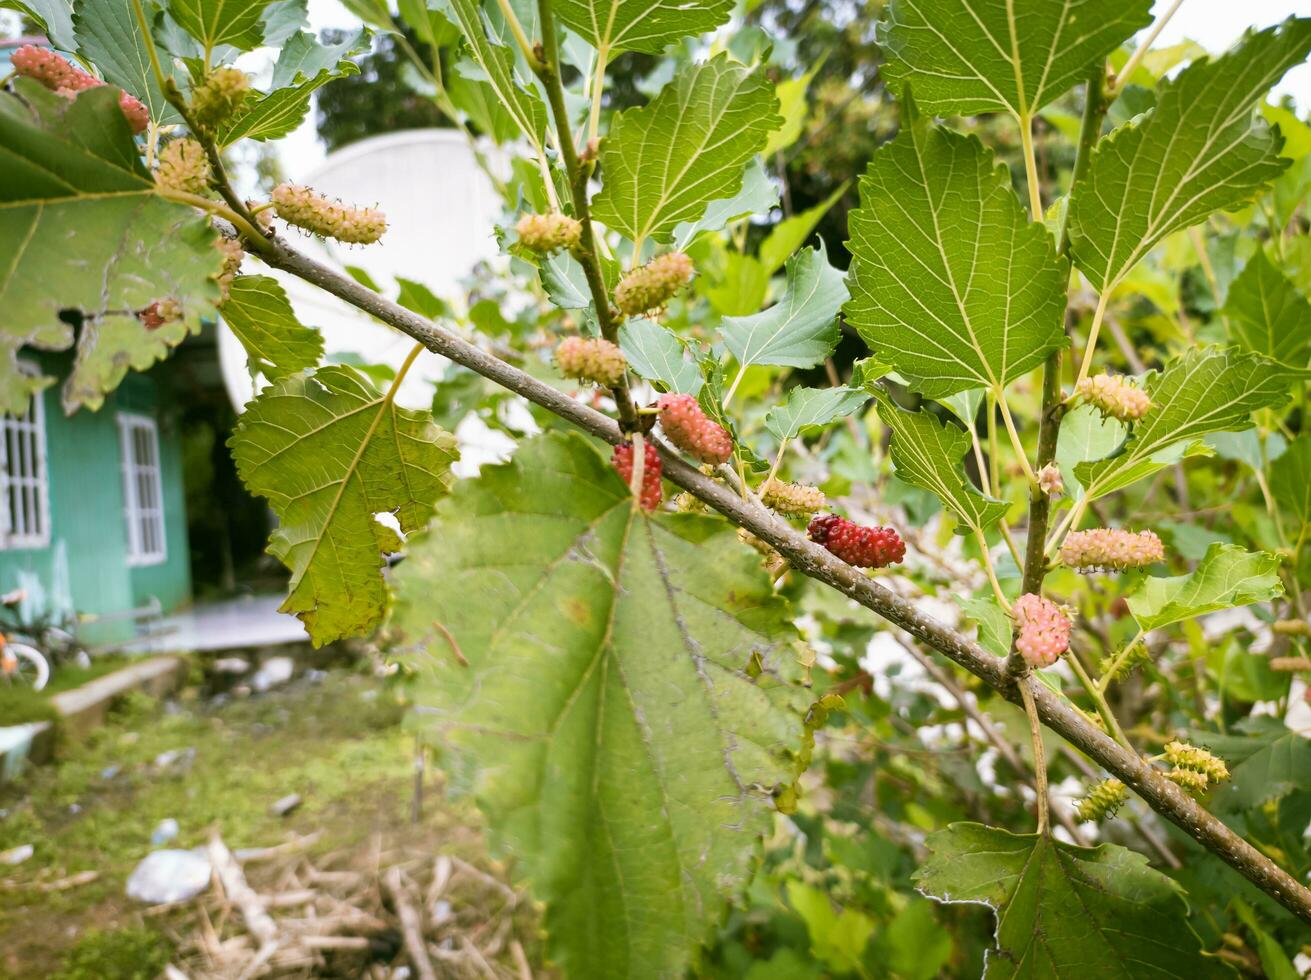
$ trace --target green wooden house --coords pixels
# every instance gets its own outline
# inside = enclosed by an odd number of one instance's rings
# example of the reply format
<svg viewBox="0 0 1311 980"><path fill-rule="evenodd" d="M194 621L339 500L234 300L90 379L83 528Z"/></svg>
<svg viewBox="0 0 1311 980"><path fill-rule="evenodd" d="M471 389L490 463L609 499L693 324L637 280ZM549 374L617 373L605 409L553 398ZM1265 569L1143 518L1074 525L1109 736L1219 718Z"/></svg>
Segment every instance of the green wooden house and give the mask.
<svg viewBox="0 0 1311 980"><path fill-rule="evenodd" d="M45 389L24 416L0 415L0 592L23 587L33 610L68 616L75 613L88 620L80 629L90 641L120 639L131 632L133 620L124 613L151 606L165 613L187 603L192 593L179 426L168 396L152 374L129 374L100 410L63 414L57 386ZM57 365L41 361L41 370L58 375ZM35 358L23 362L37 367Z"/></svg>

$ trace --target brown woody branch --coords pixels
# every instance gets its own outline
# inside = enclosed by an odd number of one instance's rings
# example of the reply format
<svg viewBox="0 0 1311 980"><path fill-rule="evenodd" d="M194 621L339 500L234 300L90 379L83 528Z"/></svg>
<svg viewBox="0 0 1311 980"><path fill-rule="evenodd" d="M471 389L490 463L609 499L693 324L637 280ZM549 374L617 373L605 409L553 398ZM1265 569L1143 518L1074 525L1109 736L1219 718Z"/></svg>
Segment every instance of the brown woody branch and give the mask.
<svg viewBox="0 0 1311 980"><path fill-rule="evenodd" d="M976 676L1016 705L1023 703L1019 684L1027 684L1042 722L1134 790L1149 805L1307 923L1311 923L1311 891L1225 825L1143 759L1111 739L1064 698L1030 677L1016 678L1007 672L1006 660L990 654L971 639L931 617L822 548L764 508L700 472L657 439L666 477L732 521L772 545L800 572L834 588L898 626ZM429 321L370 290L345 275L303 256L275 237L264 261L317 286L410 336L436 354L443 355L611 444L626 438L615 421Z"/></svg>

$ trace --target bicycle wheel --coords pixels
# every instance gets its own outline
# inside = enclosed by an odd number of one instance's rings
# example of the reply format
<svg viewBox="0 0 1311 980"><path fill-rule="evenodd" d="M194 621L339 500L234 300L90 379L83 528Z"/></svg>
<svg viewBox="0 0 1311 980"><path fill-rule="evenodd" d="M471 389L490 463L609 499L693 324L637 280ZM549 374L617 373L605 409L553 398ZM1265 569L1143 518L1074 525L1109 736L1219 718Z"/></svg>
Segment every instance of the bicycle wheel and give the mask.
<svg viewBox="0 0 1311 980"><path fill-rule="evenodd" d="M49 679L50 670L48 662L38 650L25 644L9 642L5 644L0 654L0 672L8 682L30 686L33 690L40 691L45 687Z"/></svg>

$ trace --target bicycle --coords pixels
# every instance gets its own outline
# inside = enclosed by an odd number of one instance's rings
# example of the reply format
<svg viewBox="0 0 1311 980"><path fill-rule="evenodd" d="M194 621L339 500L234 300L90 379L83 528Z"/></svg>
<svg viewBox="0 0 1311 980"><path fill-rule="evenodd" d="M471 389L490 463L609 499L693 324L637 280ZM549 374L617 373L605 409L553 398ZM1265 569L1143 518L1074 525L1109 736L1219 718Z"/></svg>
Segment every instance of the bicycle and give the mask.
<svg viewBox="0 0 1311 980"><path fill-rule="evenodd" d="M14 642L0 633L0 678L11 685L18 684L31 687L34 691L41 691L49 681L50 667L45 657L32 646L22 643Z"/></svg>

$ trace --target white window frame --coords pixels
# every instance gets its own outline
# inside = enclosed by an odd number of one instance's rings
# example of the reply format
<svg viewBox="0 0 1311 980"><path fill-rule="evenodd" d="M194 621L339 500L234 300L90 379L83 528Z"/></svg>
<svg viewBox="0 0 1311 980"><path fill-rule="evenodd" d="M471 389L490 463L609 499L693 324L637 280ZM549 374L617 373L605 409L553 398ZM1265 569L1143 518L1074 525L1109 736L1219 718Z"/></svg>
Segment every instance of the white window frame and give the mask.
<svg viewBox="0 0 1311 980"><path fill-rule="evenodd" d="M119 411L117 418L124 504L124 517L127 535L127 562L129 566L137 567L159 564L168 560L157 421L150 416ZM137 457L137 434L142 434L149 448L151 459L144 461Z"/></svg>
<svg viewBox="0 0 1311 980"><path fill-rule="evenodd" d="M46 433L43 396L39 391L33 397L28 412L21 416L0 415L0 550L42 549L49 546L51 538ZM16 483L26 491L24 504L16 515L11 511L10 495ZM31 376L38 373L35 365L20 361L20 371ZM17 450L19 473L14 475L10 449L11 443Z"/></svg>

